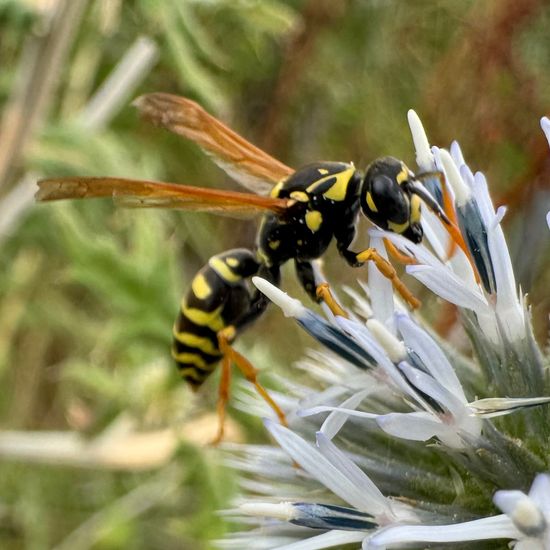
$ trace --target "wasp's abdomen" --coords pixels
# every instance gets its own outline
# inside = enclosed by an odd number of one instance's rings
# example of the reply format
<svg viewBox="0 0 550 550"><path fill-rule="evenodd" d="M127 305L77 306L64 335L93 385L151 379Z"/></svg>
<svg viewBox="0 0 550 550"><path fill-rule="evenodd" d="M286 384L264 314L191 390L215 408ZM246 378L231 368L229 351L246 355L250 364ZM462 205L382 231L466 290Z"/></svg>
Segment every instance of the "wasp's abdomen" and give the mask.
<svg viewBox="0 0 550 550"><path fill-rule="evenodd" d="M207 326L196 324L186 314L186 310L182 307L174 326L173 335L172 355L183 379L195 389L201 385L215 369L221 357L217 339L217 332Z"/></svg>
<svg viewBox="0 0 550 550"><path fill-rule="evenodd" d="M179 312L173 330L172 355L184 380L196 390L215 369L222 356L219 346L218 333L242 319L250 308L251 298L244 281L257 272L260 265L251 251L246 249L233 249L211 257L206 266L201 269L192 280L191 287L181 303Z"/></svg>
<svg viewBox="0 0 550 550"><path fill-rule="evenodd" d="M226 327L222 314L223 305L219 302L222 296L223 284L219 277L208 265L200 271L194 278L187 294L182 300L179 313L173 328L173 336L172 355L183 379L195 389L199 387L214 370L221 357L216 333Z"/></svg>

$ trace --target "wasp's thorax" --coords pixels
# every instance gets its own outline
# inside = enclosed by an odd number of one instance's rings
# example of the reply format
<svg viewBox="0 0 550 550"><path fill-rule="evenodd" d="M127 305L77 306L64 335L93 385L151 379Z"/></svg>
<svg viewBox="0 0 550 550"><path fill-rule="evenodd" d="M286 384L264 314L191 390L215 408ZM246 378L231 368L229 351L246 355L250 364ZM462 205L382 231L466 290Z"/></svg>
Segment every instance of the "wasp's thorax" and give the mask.
<svg viewBox="0 0 550 550"><path fill-rule="evenodd" d="M361 207L365 215L380 228L400 234L416 243L422 242L423 232L420 222L420 199L417 195L413 194L411 185L414 175L403 162L392 157L384 157L374 161L368 168L364 177L361 194Z"/></svg>

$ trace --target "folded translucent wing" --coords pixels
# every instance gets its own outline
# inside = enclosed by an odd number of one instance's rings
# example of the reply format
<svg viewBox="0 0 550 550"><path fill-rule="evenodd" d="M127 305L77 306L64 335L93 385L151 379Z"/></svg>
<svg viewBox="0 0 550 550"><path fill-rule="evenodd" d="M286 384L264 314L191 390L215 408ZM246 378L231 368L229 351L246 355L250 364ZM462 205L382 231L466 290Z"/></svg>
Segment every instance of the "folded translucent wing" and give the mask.
<svg viewBox="0 0 550 550"><path fill-rule="evenodd" d="M48 201L68 199L113 197L118 204L128 207L147 208L167 208L211 212L239 216L271 211L277 214L283 214L289 204L287 200L231 191L222 191L191 186L151 181L111 177L65 177L61 178L45 179L38 182L39 190L36 194L37 201Z"/></svg>
<svg viewBox="0 0 550 550"><path fill-rule="evenodd" d="M195 142L231 177L242 185L259 194L268 194L273 185L292 174L294 170L280 162L243 138L207 112L197 103L186 98L164 93L152 93L137 98L133 103L144 117L156 124Z"/></svg>

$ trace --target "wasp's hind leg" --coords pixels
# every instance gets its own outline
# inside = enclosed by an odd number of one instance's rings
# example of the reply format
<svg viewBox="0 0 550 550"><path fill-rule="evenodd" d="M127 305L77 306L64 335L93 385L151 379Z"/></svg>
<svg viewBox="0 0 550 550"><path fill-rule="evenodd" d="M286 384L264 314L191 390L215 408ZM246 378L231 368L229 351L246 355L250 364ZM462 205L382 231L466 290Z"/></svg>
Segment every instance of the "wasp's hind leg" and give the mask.
<svg viewBox="0 0 550 550"><path fill-rule="evenodd" d="M225 405L227 401L228 395L230 372L230 367L232 363L236 365L248 381L252 383L259 394L264 399L277 415L281 424L287 426L286 417L284 413L271 397L267 391L259 382L257 378L258 372L248 360L231 346L231 343L234 339L237 331L236 327L232 325L218 332L217 336L220 349L223 355L222 367L226 367L222 372L222 383L220 383L220 394L218 404L218 414L221 422L220 429L217 440L218 443L223 435L223 422L225 415ZM227 378L227 382L224 381L224 373Z"/></svg>
<svg viewBox="0 0 550 550"><path fill-rule="evenodd" d="M395 269L390 262L380 255L378 251L373 248L369 248L355 256L358 263L363 264L369 261L373 261L380 272L391 281L394 288L409 305L412 309L416 309L420 307L421 303L412 293L407 287L399 278Z"/></svg>
<svg viewBox="0 0 550 550"><path fill-rule="evenodd" d="M250 297L248 309L232 324L217 332L218 347L222 355L222 368L217 409L219 422L218 434L212 443L216 445L222 441L224 433L224 425L226 413L226 407L229 397L232 364L236 365L246 378L253 384L260 395L276 413L281 423L286 426L287 424L285 415L261 384L257 380L257 371L249 361L232 347L232 343L238 333L261 316L270 302L264 294L256 290ZM268 267L263 264L258 271L258 275L264 278L273 284L278 284L280 279L280 266L274 266Z"/></svg>
<svg viewBox="0 0 550 550"><path fill-rule="evenodd" d="M330 289L329 284L318 275L316 277L316 269L311 261L295 259L296 274L302 286L311 299L317 302L324 302L335 316L349 317L335 298Z"/></svg>
<svg viewBox="0 0 550 550"><path fill-rule="evenodd" d="M225 429L226 406L229 399L231 375L231 361L229 355L224 355L221 364L221 375L219 385L219 392L217 405L218 423L218 431L216 436L211 443L213 445L218 445L223 440Z"/></svg>

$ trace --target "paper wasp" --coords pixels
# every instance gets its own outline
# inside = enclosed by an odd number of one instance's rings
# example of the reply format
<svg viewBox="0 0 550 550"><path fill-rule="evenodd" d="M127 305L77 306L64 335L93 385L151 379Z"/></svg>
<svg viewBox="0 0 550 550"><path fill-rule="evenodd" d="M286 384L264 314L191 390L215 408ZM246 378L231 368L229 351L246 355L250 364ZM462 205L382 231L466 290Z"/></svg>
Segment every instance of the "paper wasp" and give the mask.
<svg viewBox="0 0 550 550"><path fill-rule="evenodd" d="M41 201L112 196L120 204L132 207L159 207L230 214L262 213L263 217L258 233L256 250L234 249L212 257L192 281L188 293L183 299L175 325L172 353L183 377L194 389L198 388L221 360L222 370L218 403L219 424L218 441L222 438L226 403L228 399L231 363L235 363L277 414L281 422L285 424L285 416L257 380L256 371L248 361L231 346L237 334L261 315L269 302L259 291L250 288L249 279L257 274L277 285L280 279L280 267L289 260L294 260L299 281L311 298L325 300L335 312L340 312L326 285L316 285L312 261L322 256L334 237L341 255L349 265L356 267L372 260L413 308L420 304L398 278L392 265L372 248L356 253L349 248L354 240L360 210L378 227L399 233L416 243L422 241L421 201L438 215L458 244L465 247L458 231L447 215L402 161L389 157L378 159L362 174L351 164L336 162L317 162L295 171L256 147L234 132L191 100L164 93L153 93L138 98L134 103L145 118L198 144L228 174L255 193L223 191L183 185L109 177L71 177L40 180L36 199Z"/></svg>

